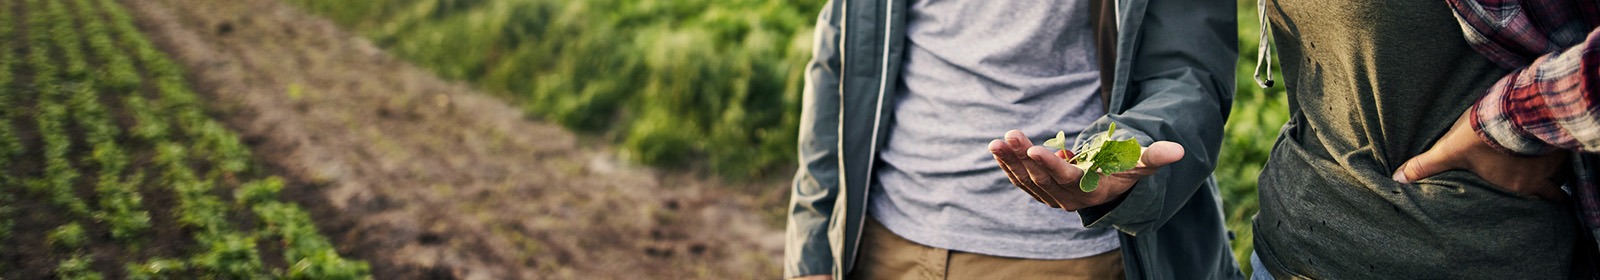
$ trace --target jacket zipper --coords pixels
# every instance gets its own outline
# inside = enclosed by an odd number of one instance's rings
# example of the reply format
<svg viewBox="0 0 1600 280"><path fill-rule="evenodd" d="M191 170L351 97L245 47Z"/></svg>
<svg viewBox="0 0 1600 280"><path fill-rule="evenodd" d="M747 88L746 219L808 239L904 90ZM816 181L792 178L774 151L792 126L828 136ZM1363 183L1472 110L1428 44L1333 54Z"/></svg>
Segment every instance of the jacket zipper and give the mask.
<svg viewBox="0 0 1600 280"><path fill-rule="evenodd" d="M890 79L887 75L888 65L891 58L890 51L891 37L893 33L893 15L895 7L895 0L887 0L885 7L883 27L885 25L883 39L882 60L880 66L880 82L873 122L873 132L869 140L869 153L875 157L879 142L878 138L881 131L882 115L887 86ZM874 173L873 170L876 160L867 162L866 177L863 188L868 188L861 192L863 196L860 209L862 217L858 219L858 230L855 234L854 250L851 251L851 261L855 260L859 253L861 238L861 230L864 226L867 208L870 202L870 185Z"/></svg>
<svg viewBox="0 0 1600 280"><path fill-rule="evenodd" d="M840 124L836 126L836 153L843 153L845 145L844 135L845 109L845 100L844 91L848 74L847 70L850 66L846 45L849 40L849 25L851 18L849 11L850 2L846 0L837 0L842 6L840 12L837 16L841 16L839 41L837 46L840 63L838 87L837 91L840 95L838 118ZM837 155L836 159L839 170L839 191L847 194L848 182L844 155ZM845 267L853 264L847 264L838 258L843 256L835 256L834 264L835 277L842 277L846 272ZM848 214L848 205L843 212L834 212ZM852 251L852 260L855 255ZM855 237L859 240L859 234Z"/></svg>

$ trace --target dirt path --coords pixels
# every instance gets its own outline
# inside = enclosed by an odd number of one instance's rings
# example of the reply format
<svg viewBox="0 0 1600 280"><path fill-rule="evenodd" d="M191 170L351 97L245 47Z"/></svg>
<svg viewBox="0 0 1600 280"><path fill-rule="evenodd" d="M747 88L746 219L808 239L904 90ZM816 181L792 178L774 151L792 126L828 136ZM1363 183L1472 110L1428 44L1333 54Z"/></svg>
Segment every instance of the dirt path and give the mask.
<svg viewBox="0 0 1600 280"><path fill-rule="evenodd" d="M209 99L211 110L241 134L261 160L294 182L285 192L314 212L320 226L346 254L371 262L377 279L452 278L484 279L573 278L769 278L778 274L783 233L759 218L762 201L771 204L774 185L746 186L766 195L753 196L698 179L619 164L598 145L578 143L584 140L556 126L526 120L518 109L465 86L440 80L428 72L393 58L358 37L337 29L333 24L272 0L124 0L154 41L187 67L196 89Z"/></svg>

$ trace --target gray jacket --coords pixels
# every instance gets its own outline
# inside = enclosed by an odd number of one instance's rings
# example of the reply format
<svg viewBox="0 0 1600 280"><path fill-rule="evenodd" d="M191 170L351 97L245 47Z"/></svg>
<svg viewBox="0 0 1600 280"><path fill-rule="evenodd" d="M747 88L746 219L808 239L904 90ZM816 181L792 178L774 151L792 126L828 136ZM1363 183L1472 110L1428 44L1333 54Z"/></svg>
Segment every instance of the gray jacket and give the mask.
<svg viewBox="0 0 1600 280"><path fill-rule="evenodd" d="M1175 141L1187 149L1184 158L1138 183L1121 200L1079 211L1087 226L1118 228L1128 277L1135 279L1242 279L1230 249L1217 186L1210 174L1216 165L1224 124L1233 100L1237 41L1235 0L1116 0L1116 54L1115 59L1108 104L1110 113L1083 132L1080 139L1104 132L1111 121L1119 123L1118 136L1135 138L1147 146L1155 140ZM867 207L867 196L878 148L883 145L893 120L887 117L905 49L904 28L908 0L831 0L820 14L816 28L813 60L808 65L802 103L799 146L800 165L793 182L786 237L785 278L830 273L840 280L852 268Z"/></svg>

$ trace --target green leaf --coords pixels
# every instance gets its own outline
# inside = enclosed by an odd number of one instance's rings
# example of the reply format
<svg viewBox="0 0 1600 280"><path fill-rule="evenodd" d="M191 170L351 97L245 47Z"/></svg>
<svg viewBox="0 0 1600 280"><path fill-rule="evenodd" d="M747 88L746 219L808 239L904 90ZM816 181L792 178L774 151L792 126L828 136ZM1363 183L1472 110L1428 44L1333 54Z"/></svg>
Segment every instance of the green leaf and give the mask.
<svg viewBox="0 0 1600 280"><path fill-rule="evenodd" d="M1142 148L1136 140L1130 139L1118 141L1109 141L1104 145L1096 156L1095 161L1101 165L1105 173L1112 173L1125 171L1135 167L1142 153Z"/></svg>
<svg viewBox="0 0 1600 280"><path fill-rule="evenodd" d="M1115 133L1116 125L1113 121L1109 126L1108 131L1092 139L1080 147L1076 154L1069 162L1080 169L1084 170L1084 175L1080 180L1080 188L1086 192L1091 192L1097 188L1097 183L1102 175L1130 170L1136 166L1143 149L1135 139L1117 140L1111 140L1111 136Z"/></svg>
<svg viewBox="0 0 1600 280"><path fill-rule="evenodd" d="M1100 178L1100 174L1096 172L1090 171L1095 169L1099 166L1092 166L1085 171L1083 176L1080 180L1080 189L1085 192L1091 192L1097 189L1098 182Z"/></svg>
<svg viewBox="0 0 1600 280"><path fill-rule="evenodd" d="M1044 146L1049 147L1055 148L1059 150L1066 150L1066 136L1064 131L1059 131L1055 138L1050 139L1046 140L1043 144Z"/></svg>

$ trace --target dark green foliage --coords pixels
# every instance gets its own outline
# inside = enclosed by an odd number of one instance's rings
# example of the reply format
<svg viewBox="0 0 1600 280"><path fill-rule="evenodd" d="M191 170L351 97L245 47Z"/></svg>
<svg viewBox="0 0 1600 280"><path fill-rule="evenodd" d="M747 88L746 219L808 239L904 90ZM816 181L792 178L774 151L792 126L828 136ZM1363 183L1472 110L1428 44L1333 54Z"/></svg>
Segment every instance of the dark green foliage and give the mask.
<svg viewBox="0 0 1600 280"><path fill-rule="evenodd" d="M59 264L55 270L57 278L65 280L97 280L105 278L100 273L93 271L91 267L92 259L86 255L78 254L71 258L63 261Z"/></svg>
<svg viewBox="0 0 1600 280"><path fill-rule="evenodd" d="M328 240L316 231L308 214L293 205L272 201L257 204L252 208L263 224L262 236L277 237L285 247L285 261L290 264L286 277L292 279L358 279L370 274L370 268L364 263L341 259Z"/></svg>
<svg viewBox="0 0 1600 280"><path fill-rule="evenodd" d="M25 148L18 137L18 133L12 123L18 116L17 110L7 109L0 113L0 189L14 187L16 180L15 176L10 174L12 165L25 152ZM14 86L13 66L16 62L15 54L9 51L15 47L15 40L0 41L0 108L16 108L16 101L20 94ZM12 218L15 212L13 198L5 192L0 192L0 241L8 239L11 235L14 222ZM14 38L14 22L12 14L8 12L0 12L0 38ZM0 246L0 252L8 249ZM0 264L0 270L5 270L4 266Z"/></svg>
<svg viewBox="0 0 1600 280"><path fill-rule="evenodd" d="M118 94L132 92L140 83L140 77L131 60L122 50L117 48L104 19L94 12L98 11L90 0L75 0L76 10L76 18L83 19L82 29L86 40L95 57L102 60L94 77L103 89Z"/></svg>
<svg viewBox="0 0 1600 280"><path fill-rule="evenodd" d="M82 247L87 241L87 237L82 226L76 223L71 223L59 227L49 232L46 239L48 243L67 249L76 249Z"/></svg>
<svg viewBox="0 0 1600 280"><path fill-rule="evenodd" d="M203 245L209 247L206 251L194 257L190 262L192 268L205 275L211 275L227 279L250 279L263 278L265 271L256 246L256 239L243 234L224 234Z"/></svg>
<svg viewBox="0 0 1600 280"><path fill-rule="evenodd" d="M187 265L183 261L171 259L156 259L143 263L130 263L125 265L129 280L146 280L169 279L180 279L176 274L187 269Z"/></svg>
<svg viewBox="0 0 1600 280"><path fill-rule="evenodd" d="M1236 95L1225 131L1224 141L1215 175L1220 186L1228 228L1234 232L1236 237L1233 241L1234 252L1242 267L1249 273L1248 258L1253 249L1252 220L1259 208L1257 201L1257 178L1266 161L1281 127L1288 119L1287 99L1282 84L1269 89L1261 89L1253 82L1252 73L1255 62L1258 33L1254 2L1240 0L1237 18L1240 56L1236 73ZM1275 71L1273 75L1281 77L1281 73Z"/></svg>
<svg viewBox="0 0 1600 280"><path fill-rule="evenodd" d="M279 201L278 194L283 187L281 179L276 177L270 177L263 180L254 181L242 184L235 192L235 199L236 203L243 206L254 205L270 202Z"/></svg>
<svg viewBox="0 0 1600 280"><path fill-rule="evenodd" d="M0 108L15 108L17 99L20 94L14 86L14 77L12 68L17 62L15 54L9 51L18 43L13 40L0 42ZM0 113L0 171L8 166L25 152L24 147L18 138L11 120L21 115L15 110L5 110ZM14 38L13 16L9 13L0 12L0 25L0 38ZM7 176L0 176L9 178L0 178L0 185L9 185L12 180ZM0 226L0 232L4 232L4 228ZM3 233L0 233L0 238L4 237ZM1 171L0 175L5 175Z"/></svg>
<svg viewBox="0 0 1600 280"><path fill-rule="evenodd" d="M58 76L71 76L58 72L57 63L50 58L51 50L66 53L61 46L72 40L64 40L62 35L53 36L48 32L30 32L29 51L29 65L34 71L34 87L38 94L35 121L44 145L45 174L43 178L31 179L27 185L34 191L45 195L53 203L76 215L89 215L88 206L73 193L72 186L80 174L71 164L68 154L71 148L71 140L66 132L69 116L64 101L64 89ZM63 24L58 21L65 19L58 2L33 0L26 3L35 11L27 20L31 30L62 30L70 27L70 22Z"/></svg>

